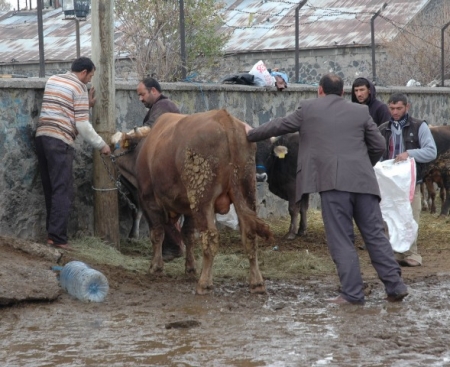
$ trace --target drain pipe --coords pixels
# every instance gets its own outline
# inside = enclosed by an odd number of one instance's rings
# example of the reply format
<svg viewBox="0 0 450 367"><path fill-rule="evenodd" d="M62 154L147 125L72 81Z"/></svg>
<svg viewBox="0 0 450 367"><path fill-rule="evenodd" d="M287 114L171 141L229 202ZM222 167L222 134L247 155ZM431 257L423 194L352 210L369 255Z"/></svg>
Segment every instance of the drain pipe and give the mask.
<svg viewBox="0 0 450 367"><path fill-rule="evenodd" d="M444 87L444 83L445 65L444 56L445 52L444 47L445 47L444 38L444 33L446 29L450 24L450 22L444 25L444 26L441 30L441 86Z"/></svg>

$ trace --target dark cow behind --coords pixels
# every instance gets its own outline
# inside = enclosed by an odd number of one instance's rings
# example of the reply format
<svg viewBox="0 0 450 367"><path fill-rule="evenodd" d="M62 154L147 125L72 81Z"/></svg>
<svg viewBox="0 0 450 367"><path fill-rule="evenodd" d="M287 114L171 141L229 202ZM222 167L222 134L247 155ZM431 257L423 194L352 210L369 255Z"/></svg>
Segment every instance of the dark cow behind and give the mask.
<svg viewBox="0 0 450 367"><path fill-rule="evenodd" d="M439 189L439 194L441 201L442 206L441 209L443 209L446 197L446 192L444 184L444 180L441 174L441 168L431 168L425 177L423 182L420 187L421 191L422 199L422 210L425 211L429 210L431 214L436 213L436 191L435 184ZM434 162L432 166L435 166Z"/></svg>
<svg viewBox="0 0 450 367"><path fill-rule="evenodd" d="M297 160L299 141L299 133L290 133L277 138L268 139L257 143L256 163L257 179L258 182L267 182L269 187L269 191L282 199L288 201L288 209L291 220L289 230L285 237L287 239L293 239L298 235L300 236L306 233L307 225L307 212L309 204L309 194L303 195L300 202L296 202L296 186Z"/></svg>
<svg viewBox="0 0 450 367"><path fill-rule="evenodd" d="M436 183L440 189L440 195L442 202L440 215L448 215L450 208L450 126L430 126L430 130L436 143L437 151L437 158L428 164L426 170L427 173L424 176L424 184L427 189L430 202L422 206L425 208L429 206L432 213L436 212L435 199L436 195L433 183Z"/></svg>
<svg viewBox="0 0 450 367"><path fill-rule="evenodd" d="M133 151L115 160L124 177L137 186L139 194L139 201L150 229L150 235L153 251L150 272L155 273L162 272L164 265L160 249L164 238L164 224L174 223L184 214L182 233L186 248L186 258L185 269L187 274L196 274L196 269L193 251L195 230L199 231L203 254L203 266L196 290L197 294L206 294L213 288L212 273L212 265L219 246L218 231L215 224L215 213L226 214L233 202L238 216L242 242L250 262L250 292L255 293L265 293L265 285L259 269L257 257L257 235L265 239L272 239L272 234L267 224L256 216L255 159L256 145L247 141L243 123L230 115L226 110L215 110L191 115L183 115L167 113L161 116L149 134L144 138L123 134L120 140L121 147L127 146Z"/></svg>

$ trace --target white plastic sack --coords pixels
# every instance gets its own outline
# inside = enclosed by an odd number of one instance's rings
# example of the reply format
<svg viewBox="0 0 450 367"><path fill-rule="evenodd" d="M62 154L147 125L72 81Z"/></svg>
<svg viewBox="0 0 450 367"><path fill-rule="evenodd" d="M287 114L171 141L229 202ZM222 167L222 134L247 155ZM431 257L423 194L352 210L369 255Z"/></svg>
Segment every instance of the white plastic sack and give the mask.
<svg viewBox="0 0 450 367"><path fill-rule="evenodd" d="M230 204L230 209L228 213L223 215L220 214L216 214L216 221L235 230L239 230L239 223L236 211L233 204Z"/></svg>
<svg viewBox="0 0 450 367"><path fill-rule="evenodd" d="M409 157L406 161L395 163L393 159L377 163L374 167L381 193L381 200L380 205L383 218L388 227L390 240L393 250L402 253L408 251L415 240L418 232L418 225L413 217L411 205L414 195L416 176L415 160Z"/></svg>
<svg viewBox="0 0 450 367"><path fill-rule="evenodd" d="M274 77L270 74L262 60L260 60L253 66L249 73L250 74L254 75L254 84L258 86L274 86L275 82L275 81Z"/></svg>

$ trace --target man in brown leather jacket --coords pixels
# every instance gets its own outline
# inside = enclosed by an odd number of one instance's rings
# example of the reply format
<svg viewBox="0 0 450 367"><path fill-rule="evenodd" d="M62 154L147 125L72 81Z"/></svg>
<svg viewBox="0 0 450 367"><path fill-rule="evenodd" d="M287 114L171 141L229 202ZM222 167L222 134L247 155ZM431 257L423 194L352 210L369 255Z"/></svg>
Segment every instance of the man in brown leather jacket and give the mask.
<svg viewBox="0 0 450 367"><path fill-rule="evenodd" d="M152 127L159 116L167 112L176 113L180 113L178 107L167 97L162 94L162 90L160 84L155 78L147 77L138 84L137 91L140 101L149 109L144 119L143 124Z"/></svg>

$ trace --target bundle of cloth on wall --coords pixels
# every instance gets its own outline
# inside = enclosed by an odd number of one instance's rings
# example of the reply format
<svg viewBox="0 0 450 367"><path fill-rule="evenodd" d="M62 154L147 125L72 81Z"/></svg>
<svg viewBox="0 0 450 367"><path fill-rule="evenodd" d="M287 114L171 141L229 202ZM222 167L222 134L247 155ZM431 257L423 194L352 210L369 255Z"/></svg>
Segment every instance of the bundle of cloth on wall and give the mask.
<svg viewBox="0 0 450 367"><path fill-rule="evenodd" d="M240 73L228 76L222 80L222 83L229 84L254 85L252 86L275 86L278 91L282 91L288 87L288 78L287 74L279 71L279 69L267 69L267 68L262 60L261 60L256 63L248 73Z"/></svg>

